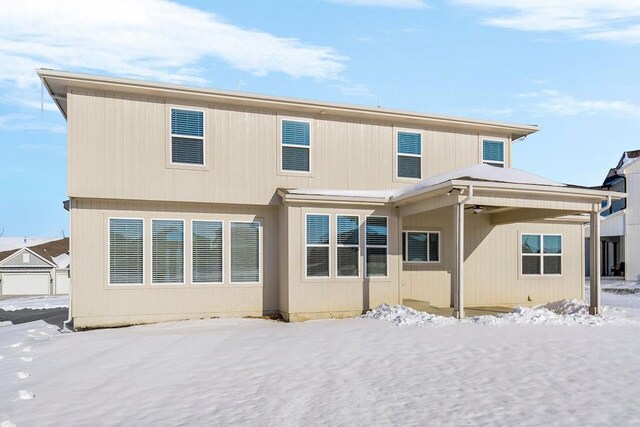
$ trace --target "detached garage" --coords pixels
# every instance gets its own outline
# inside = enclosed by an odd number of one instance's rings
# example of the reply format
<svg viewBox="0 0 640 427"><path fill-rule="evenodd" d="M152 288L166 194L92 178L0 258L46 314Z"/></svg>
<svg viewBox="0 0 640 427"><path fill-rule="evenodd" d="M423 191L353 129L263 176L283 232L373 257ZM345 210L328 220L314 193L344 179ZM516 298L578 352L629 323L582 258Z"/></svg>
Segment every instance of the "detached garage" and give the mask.
<svg viewBox="0 0 640 427"><path fill-rule="evenodd" d="M0 297L7 296L30 295L44 295L68 293L69 284L68 255L68 237L31 247L25 247L0 253ZM56 264L56 260L61 261ZM67 265L58 265L62 263Z"/></svg>

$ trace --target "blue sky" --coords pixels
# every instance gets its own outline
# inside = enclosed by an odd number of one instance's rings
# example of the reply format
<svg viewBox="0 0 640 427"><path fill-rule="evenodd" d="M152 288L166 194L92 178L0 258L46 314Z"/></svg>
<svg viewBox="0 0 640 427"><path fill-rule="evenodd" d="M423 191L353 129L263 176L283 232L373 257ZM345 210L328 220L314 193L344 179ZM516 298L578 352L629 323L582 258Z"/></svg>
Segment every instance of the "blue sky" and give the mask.
<svg viewBox="0 0 640 427"><path fill-rule="evenodd" d="M640 2L633 0L340 0L157 1L153 0L96 2L28 0L0 13L0 150L0 225L8 236L53 236L68 232L68 217L61 204L66 198L65 122L47 97L41 109L41 87L33 69L41 67L236 90L238 83L242 91L376 106L379 97L383 107L539 125L544 129L514 146L514 166L562 182L596 186L625 150L640 149Z"/></svg>

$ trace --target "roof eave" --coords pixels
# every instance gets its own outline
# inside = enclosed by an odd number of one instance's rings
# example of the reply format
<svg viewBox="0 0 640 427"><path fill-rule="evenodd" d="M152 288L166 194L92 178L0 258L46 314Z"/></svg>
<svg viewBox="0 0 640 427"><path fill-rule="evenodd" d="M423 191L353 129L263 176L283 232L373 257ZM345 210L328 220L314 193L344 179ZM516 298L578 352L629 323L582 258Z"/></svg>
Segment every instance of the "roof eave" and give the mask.
<svg viewBox="0 0 640 427"><path fill-rule="evenodd" d="M204 101L211 101L229 105L250 105L256 107L298 111L309 114L347 116L392 121L421 123L433 126L468 128L510 135L511 139L518 139L538 131L541 127L533 125L522 125L441 115L418 113L398 110L288 98L247 93L223 91L201 88L117 78L96 76L44 69L38 69L37 73L43 81L48 91L65 117L67 113L55 97L60 95L53 92L48 80L64 82L76 88L112 90L117 92L136 93L147 95L197 98Z"/></svg>

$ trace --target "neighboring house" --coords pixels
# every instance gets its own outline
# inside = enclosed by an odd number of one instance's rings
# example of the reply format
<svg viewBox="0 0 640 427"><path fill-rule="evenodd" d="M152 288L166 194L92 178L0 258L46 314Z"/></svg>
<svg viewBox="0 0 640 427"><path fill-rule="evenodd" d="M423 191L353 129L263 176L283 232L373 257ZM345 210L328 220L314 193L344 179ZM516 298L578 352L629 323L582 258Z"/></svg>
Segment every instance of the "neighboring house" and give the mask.
<svg viewBox="0 0 640 427"><path fill-rule="evenodd" d="M70 281L69 248L69 238L63 238L36 245L9 250L0 252L0 296L69 294Z"/></svg>
<svg viewBox="0 0 640 427"><path fill-rule="evenodd" d="M68 122L68 188L71 229L72 279L71 315L76 328L107 326L218 316L259 316L278 313L288 320L354 316L382 303L396 304L415 299L439 307L452 307L454 315L463 318L465 305L529 304L584 296L583 214L590 213L592 223L598 225L600 203L610 197L616 201L625 194L558 183L512 168L512 143L536 131L538 127L213 90L38 69L42 82ZM591 312L599 311L599 287L594 282Z"/></svg>
<svg viewBox="0 0 640 427"><path fill-rule="evenodd" d="M618 192L628 193L628 197L612 203L610 207L602 212L600 239L601 251L601 270L604 275L622 276L625 280L636 281L640 280L640 259L635 255L640 247L640 150L624 152L615 168L611 168L600 188ZM589 237L590 227L586 225L585 234ZM586 274L591 275L588 268Z"/></svg>

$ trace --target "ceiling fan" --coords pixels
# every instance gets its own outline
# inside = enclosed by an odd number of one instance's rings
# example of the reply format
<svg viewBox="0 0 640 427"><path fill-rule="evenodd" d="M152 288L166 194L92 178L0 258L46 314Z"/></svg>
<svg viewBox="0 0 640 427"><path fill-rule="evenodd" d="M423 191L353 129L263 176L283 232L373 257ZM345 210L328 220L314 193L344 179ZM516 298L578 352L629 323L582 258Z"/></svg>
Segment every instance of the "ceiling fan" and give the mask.
<svg viewBox="0 0 640 427"><path fill-rule="evenodd" d="M466 207L465 210L473 210L473 214L480 214L484 212L485 211L485 207L481 205L471 205L473 206Z"/></svg>

